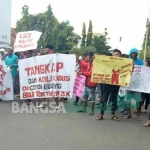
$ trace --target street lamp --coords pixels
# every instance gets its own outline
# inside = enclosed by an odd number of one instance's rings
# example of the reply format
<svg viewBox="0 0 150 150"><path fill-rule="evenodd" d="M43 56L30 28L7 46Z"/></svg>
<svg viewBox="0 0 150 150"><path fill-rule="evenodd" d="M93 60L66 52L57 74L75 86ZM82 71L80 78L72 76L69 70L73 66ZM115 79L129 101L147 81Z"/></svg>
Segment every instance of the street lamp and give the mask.
<svg viewBox="0 0 150 150"><path fill-rule="evenodd" d="M150 26L150 24L149 19L146 24L146 38L145 43L144 56L144 62L146 59L147 46L148 34Z"/></svg>

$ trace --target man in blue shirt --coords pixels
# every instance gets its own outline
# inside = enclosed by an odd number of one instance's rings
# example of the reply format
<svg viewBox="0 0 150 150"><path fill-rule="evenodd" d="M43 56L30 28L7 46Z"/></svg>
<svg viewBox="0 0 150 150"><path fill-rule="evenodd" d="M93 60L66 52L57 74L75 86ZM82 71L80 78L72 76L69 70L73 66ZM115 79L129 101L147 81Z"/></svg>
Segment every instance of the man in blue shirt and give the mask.
<svg viewBox="0 0 150 150"><path fill-rule="evenodd" d="M17 74L18 62L18 56L17 56L13 54L13 50L10 49L8 52L8 56L7 56L5 61L8 68L9 67L10 67L12 76L13 84L13 89L15 89L15 84L17 77L18 72Z"/></svg>

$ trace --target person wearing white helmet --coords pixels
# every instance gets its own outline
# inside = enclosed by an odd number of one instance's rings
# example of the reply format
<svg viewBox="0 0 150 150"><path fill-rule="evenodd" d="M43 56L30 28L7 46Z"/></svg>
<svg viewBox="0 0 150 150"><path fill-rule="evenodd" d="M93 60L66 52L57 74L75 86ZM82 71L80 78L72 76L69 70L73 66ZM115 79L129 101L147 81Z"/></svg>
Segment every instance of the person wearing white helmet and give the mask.
<svg viewBox="0 0 150 150"><path fill-rule="evenodd" d="M3 60L5 60L5 49L1 48L0 51L0 58Z"/></svg>

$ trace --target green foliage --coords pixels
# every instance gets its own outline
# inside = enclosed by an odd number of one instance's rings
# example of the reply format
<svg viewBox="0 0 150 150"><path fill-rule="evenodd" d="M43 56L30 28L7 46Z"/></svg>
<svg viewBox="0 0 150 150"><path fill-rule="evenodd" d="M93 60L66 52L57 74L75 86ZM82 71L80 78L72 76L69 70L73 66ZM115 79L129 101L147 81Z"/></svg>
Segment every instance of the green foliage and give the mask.
<svg viewBox="0 0 150 150"><path fill-rule="evenodd" d="M89 27L87 35L87 39L86 46L92 46L92 39L93 33L92 28L93 30L92 21L90 19L89 26Z"/></svg>
<svg viewBox="0 0 150 150"><path fill-rule="evenodd" d="M25 31L34 30L39 31L43 33L39 41L38 46L39 50L42 46L43 47L48 44L54 46L56 52L65 52L70 50L75 47L77 47L78 41L80 40L80 36L73 32L74 28L71 26L70 25L69 21L59 23L52 11L52 9L50 5L47 7L47 11L43 13L40 13L36 15L33 15L29 14L28 10L29 10L28 6L24 5L22 9L22 17L17 23L16 31L18 32Z"/></svg>
<svg viewBox="0 0 150 150"><path fill-rule="evenodd" d="M83 25L82 34L81 47L85 47L86 45L86 26L84 22Z"/></svg>
<svg viewBox="0 0 150 150"><path fill-rule="evenodd" d="M107 44L107 39L105 35L99 34L94 34L93 39L93 45L96 49L96 51L97 53L108 52L108 50L111 48L108 44L107 46L108 42Z"/></svg>
<svg viewBox="0 0 150 150"><path fill-rule="evenodd" d="M147 49L146 56L146 60L150 60L150 46L148 46ZM139 59L140 57L143 61L144 57L144 50L140 50L139 55Z"/></svg>
<svg viewBox="0 0 150 150"><path fill-rule="evenodd" d="M146 60L150 60L150 27L148 30L147 46L146 56ZM142 49L139 54L139 56L143 61L144 57L145 43L146 39L146 31L145 34L143 42ZM148 18L147 21L148 22L149 22Z"/></svg>
<svg viewBox="0 0 150 150"><path fill-rule="evenodd" d="M22 9L22 17L17 23L16 30L17 32L34 30L39 31L43 33L38 43L38 50L48 44L54 46L55 50L55 52L64 53L62 52L67 52L74 53L80 55L86 52L93 52L100 53L104 51L108 51L110 47L110 46L107 45L107 40L105 36L104 35L96 34L93 36L92 26L92 22L90 19L88 33L86 36L86 26L84 22L83 26L82 35L82 40L79 35L73 32L74 31L74 27L70 25L69 21L67 21L59 22L55 16L54 15L50 4L48 7L46 12L37 14L35 15L29 14L29 9L27 5L24 5ZM80 39L81 41L81 48L77 48L77 46L79 42Z"/></svg>

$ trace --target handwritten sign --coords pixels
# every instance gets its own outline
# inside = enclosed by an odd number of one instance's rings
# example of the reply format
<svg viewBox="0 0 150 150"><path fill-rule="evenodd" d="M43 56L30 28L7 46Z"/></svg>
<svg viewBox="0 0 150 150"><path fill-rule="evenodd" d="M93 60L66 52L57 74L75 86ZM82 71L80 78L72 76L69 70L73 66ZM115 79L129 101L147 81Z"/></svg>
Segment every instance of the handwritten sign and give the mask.
<svg viewBox="0 0 150 150"><path fill-rule="evenodd" d="M134 70L132 74L130 83L129 87L124 87L124 89L134 91L146 93L150 93L150 67L142 66L134 66Z"/></svg>
<svg viewBox="0 0 150 150"><path fill-rule="evenodd" d="M33 58L24 59L19 61L20 84L20 95L21 99L32 99L37 98L56 97L63 97L70 98L72 97L74 81L74 76L75 64L76 60L75 55L55 54L48 54L50 55L31 57Z"/></svg>
<svg viewBox="0 0 150 150"><path fill-rule="evenodd" d="M128 86L129 86L131 76L132 68L132 59L124 58L120 57L108 56L96 55L94 60L94 64L92 73L92 77L91 81L97 83L104 83L113 85Z"/></svg>
<svg viewBox="0 0 150 150"><path fill-rule="evenodd" d="M17 33L16 42L15 40L14 46L14 50L15 52L22 51L32 50L37 48L38 42L40 37L42 33L37 31L28 31L26 32L21 32Z"/></svg>
<svg viewBox="0 0 150 150"><path fill-rule="evenodd" d="M13 100L13 89L12 78L11 71L8 71L7 67L4 61L0 60L0 99L5 100Z"/></svg>
<svg viewBox="0 0 150 150"><path fill-rule="evenodd" d="M0 48L10 48L10 41L11 25L11 0L0 0Z"/></svg>
<svg viewBox="0 0 150 150"><path fill-rule="evenodd" d="M75 74L75 80L74 84L73 93L77 96L82 99L82 96L85 84L86 77L82 75L78 76L76 72Z"/></svg>

